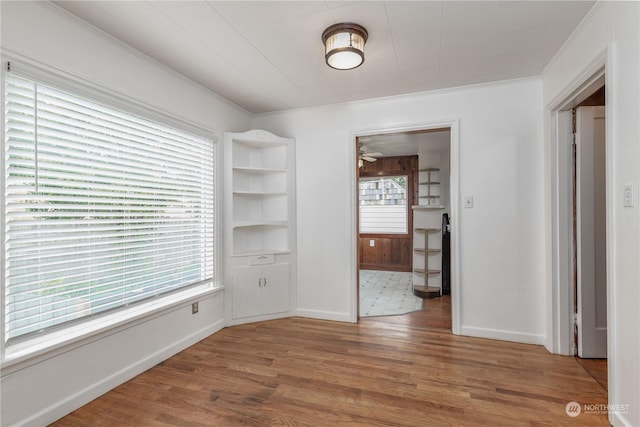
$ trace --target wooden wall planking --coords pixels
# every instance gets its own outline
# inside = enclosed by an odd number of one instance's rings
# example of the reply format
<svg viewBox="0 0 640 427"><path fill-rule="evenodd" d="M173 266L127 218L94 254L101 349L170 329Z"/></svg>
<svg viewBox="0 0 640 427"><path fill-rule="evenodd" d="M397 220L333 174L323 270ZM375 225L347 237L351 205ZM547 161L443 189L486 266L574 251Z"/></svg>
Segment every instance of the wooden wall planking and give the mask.
<svg viewBox="0 0 640 427"><path fill-rule="evenodd" d="M363 167L359 169L359 177L397 176L402 175L408 175L408 192L410 196L408 210L408 234L359 234L358 253L359 265L361 269L396 271L412 271L413 226L411 206L418 204L418 155L412 156L400 156L380 158L374 162L364 162ZM372 239L375 246L369 246Z"/></svg>

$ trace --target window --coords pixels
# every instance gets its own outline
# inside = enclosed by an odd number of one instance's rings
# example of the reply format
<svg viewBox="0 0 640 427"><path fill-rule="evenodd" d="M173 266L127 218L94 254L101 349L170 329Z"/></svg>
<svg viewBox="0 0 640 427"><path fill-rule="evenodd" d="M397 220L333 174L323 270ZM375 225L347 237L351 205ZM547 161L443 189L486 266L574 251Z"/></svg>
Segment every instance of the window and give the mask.
<svg viewBox="0 0 640 427"><path fill-rule="evenodd" d="M43 331L74 320L82 319L193 286L211 283L214 278L214 143L210 140L169 127L15 75L7 72L5 83L5 168L4 172L5 244L5 336L9 340Z"/></svg>
<svg viewBox="0 0 640 427"><path fill-rule="evenodd" d="M391 176L387 177L360 178L359 185L360 220L360 234L406 234L408 230L408 207L407 176Z"/></svg>

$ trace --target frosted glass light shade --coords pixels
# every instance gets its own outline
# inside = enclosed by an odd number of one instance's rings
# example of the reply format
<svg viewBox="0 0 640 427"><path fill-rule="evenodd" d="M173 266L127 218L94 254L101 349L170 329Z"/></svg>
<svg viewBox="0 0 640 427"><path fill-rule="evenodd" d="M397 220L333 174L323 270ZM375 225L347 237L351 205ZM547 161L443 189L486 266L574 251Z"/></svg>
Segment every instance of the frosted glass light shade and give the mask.
<svg viewBox="0 0 640 427"><path fill-rule="evenodd" d="M325 58L327 65L335 69L346 70L356 68L364 62L364 46L368 37L368 33L362 26L352 23L341 23L330 26L323 32L322 39L325 46Z"/></svg>

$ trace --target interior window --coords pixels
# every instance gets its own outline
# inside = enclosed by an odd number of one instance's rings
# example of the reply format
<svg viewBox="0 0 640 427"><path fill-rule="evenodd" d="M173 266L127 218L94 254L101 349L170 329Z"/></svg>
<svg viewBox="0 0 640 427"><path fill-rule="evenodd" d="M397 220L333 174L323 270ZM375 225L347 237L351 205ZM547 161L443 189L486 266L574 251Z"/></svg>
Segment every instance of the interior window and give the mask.
<svg viewBox="0 0 640 427"><path fill-rule="evenodd" d="M408 193L407 188L408 176L386 176L384 177L374 177L360 178L359 183L360 234L406 234L408 230Z"/></svg>

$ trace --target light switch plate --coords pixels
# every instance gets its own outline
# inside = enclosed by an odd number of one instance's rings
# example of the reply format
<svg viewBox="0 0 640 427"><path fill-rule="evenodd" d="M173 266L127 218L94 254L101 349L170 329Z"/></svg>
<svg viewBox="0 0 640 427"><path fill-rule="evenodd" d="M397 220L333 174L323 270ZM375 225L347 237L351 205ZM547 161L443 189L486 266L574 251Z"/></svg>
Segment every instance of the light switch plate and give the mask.
<svg viewBox="0 0 640 427"><path fill-rule="evenodd" d="M374 247L375 245L375 240L371 239L369 245L370 243L370 247Z"/></svg>
<svg viewBox="0 0 640 427"><path fill-rule="evenodd" d="M625 184L624 186L623 201L624 207L632 207L635 205L634 196L634 189L633 184Z"/></svg>
<svg viewBox="0 0 640 427"><path fill-rule="evenodd" d="M473 196L464 196L463 200L464 204L464 208L473 208L474 203L473 198Z"/></svg>

